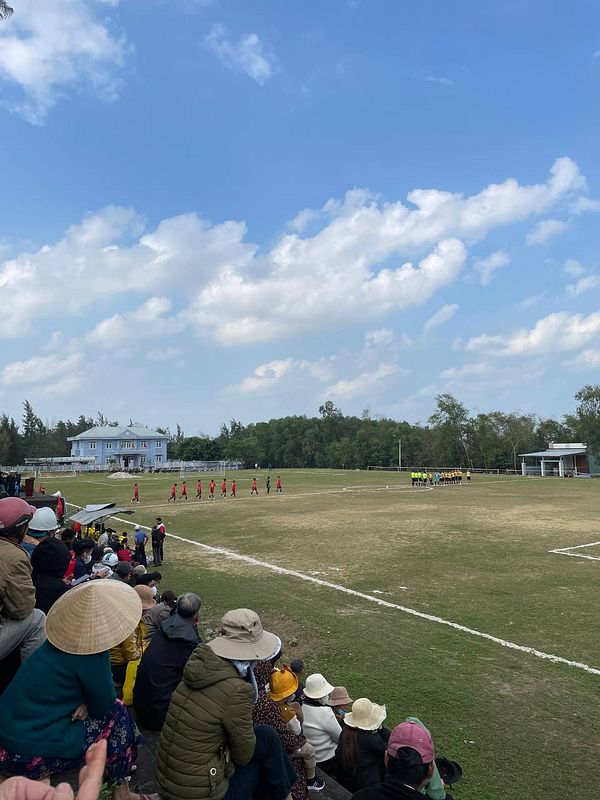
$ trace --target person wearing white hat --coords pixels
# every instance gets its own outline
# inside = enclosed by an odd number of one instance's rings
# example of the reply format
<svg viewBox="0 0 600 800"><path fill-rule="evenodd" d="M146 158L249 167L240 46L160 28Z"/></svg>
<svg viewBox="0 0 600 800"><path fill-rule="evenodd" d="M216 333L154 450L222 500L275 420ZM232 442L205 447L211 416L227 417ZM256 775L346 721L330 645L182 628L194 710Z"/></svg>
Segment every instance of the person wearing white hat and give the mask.
<svg viewBox="0 0 600 800"><path fill-rule="evenodd" d="M28 529L22 541L21 546L28 554L31 558L34 549L40 542L47 538L55 536L57 530L59 526L55 512L50 507L43 507L36 510L29 524Z"/></svg>
<svg viewBox="0 0 600 800"><path fill-rule="evenodd" d="M168 800L247 800L260 795L275 800L285 800L296 780L296 774L276 732L268 725L252 725L252 707L257 695L257 688L252 669L254 662L272 658L282 645L277 636L263 629L259 616L253 610L241 608L226 613L221 620L221 635L207 644L201 644L194 651L183 670L183 679L173 694L162 731L157 756L157 776L161 799Z"/></svg>
<svg viewBox="0 0 600 800"><path fill-rule="evenodd" d="M25 663L4 693L0 707L0 774L7 777L21 775L38 780L75 769L84 764L86 751L96 742L106 739L108 753L105 780L112 789L113 800L139 800L129 791L128 780L135 764L140 735L125 706L115 698L108 654L108 649L128 636L138 623L142 608L140 597L129 587L110 581L91 581L68 591L50 608L46 626L47 640Z"/></svg>
<svg viewBox="0 0 600 800"><path fill-rule="evenodd" d="M332 771L335 765L335 753L341 732L341 728L329 703L329 699L334 687L319 673L314 673L307 677L304 689L302 710L304 715L303 732L308 742L315 748L317 765L326 772Z"/></svg>
<svg viewBox="0 0 600 800"><path fill-rule="evenodd" d="M387 747L390 731L382 727L386 714L385 706L378 705L365 698L359 698L353 703L351 712L345 715L343 728L336 752L337 775L341 783L352 793L367 787L378 785L382 782L385 772L384 755Z"/></svg>

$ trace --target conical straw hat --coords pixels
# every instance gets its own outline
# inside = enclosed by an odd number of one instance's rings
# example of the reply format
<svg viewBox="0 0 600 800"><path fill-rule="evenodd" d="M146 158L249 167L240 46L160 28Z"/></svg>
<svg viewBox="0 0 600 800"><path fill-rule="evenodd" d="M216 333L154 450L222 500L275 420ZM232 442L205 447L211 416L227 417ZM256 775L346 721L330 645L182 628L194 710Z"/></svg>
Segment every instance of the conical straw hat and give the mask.
<svg viewBox="0 0 600 800"><path fill-rule="evenodd" d="M114 580L94 580L71 589L60 597L50 609L46 622L46 634L48 641L58 649L64 652L77 655L89 655L104 652L124 641L135 629L140 621L142 610L142 603L140 597L131 587Z"/></svg>

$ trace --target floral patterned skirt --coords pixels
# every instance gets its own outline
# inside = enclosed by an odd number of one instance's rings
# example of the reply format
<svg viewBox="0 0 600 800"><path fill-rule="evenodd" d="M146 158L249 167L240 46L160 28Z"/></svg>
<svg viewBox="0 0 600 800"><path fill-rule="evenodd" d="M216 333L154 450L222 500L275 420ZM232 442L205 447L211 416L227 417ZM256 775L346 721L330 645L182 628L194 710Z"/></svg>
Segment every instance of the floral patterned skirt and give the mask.
<svg viewBox="0 0 600 800"><path fill-rule="evenodd" d="M53 775L77 769L84 764L86 752L92 744L103 739L107 740L107 756L105 778L109 786L121 783L131 776L137 757L138 747L142 744L143 739L127 708L120 700L116 700L107 715L101 719L88 718L84 721L85 731L83 750L80 756L74 759L49 758L41 756L22 756L0 748L0 774L7 776L22 776L35 780L47 778Z"/></svg>

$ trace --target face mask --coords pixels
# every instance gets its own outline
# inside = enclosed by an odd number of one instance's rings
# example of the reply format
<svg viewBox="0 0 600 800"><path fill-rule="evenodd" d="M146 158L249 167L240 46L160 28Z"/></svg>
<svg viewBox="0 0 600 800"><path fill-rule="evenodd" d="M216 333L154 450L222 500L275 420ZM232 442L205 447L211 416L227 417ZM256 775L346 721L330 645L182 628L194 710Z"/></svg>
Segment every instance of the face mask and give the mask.
<svg viewBox="0 0 600 800"><path fill-rule="evenodd" d="M86 564L90 563L91 559L91 554L89 553L83 553L81 557L81 561L85 564Z"/></svg>
<svg viewBox="0 0 600 800"><path fill-rule="evenodd" d="M152 586L151 589L153 597L156 597L157 593L157 588L156 586Z"/></svg>
<svg viewBox="0 0 600 800"><path fill-rule="evenodd" d="M329 694L324 697L319 699L319 701L318 701L321 705L328 706L329 704L330 694Z"/></svg>

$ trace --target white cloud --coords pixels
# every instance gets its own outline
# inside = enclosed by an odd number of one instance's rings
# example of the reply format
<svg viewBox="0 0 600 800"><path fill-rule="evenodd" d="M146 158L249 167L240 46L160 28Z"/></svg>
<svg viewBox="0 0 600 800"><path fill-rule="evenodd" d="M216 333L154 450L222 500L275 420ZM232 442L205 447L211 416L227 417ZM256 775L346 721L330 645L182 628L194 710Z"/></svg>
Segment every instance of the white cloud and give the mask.
<svg viewBox="0 0 600 800"><path fill-rule="evenodd" d="M600 286L600 276L596 275L591 275L579 279L575 284L571 284L566 287L566 290L569 295L576 297L583 293L584 293Z"/></svg>
<svg viewBox="0 0 600 800"><path fill-rule="evenodd" d="M227 32L222 25L214 25L209 33L205 38L205 43L209 49L217 55L224 65L238 72L243 72L261 85L273 75L275 70L275 62L274 57L264 51L264 45L259 36L255 33L244 34L235 41L227 36Z"/></svg>
<svg viewBox="0 0 600 800"><path fill-rule="evenodd" d="M515 304L515 308L516 307L522 310L526 310L532 307L540 302L544 297L546 293L539 293L541 294L532 295L525 298L521 301Z"/></svg>
<svg viewBox="0 0 600 800"><path fill-rule="evenodd" d="M600 368L600 349L586 349L573 359L563 362L563 366L578 369Z"/></svg>
<svg viewBox="0 0 600 800"><path fill-rule="evenodd" d="M352 190L341 200L330 200L316 214L318 231L309 235L287 233L276 239L272 247L259 255L255 244L246 241L246 224L234 221L212 224L191 213L163 220L153 230L145 230L143 218L130 208L107 207L69 228L60 240L0 262L0 339L28 336L60 311L62 321L93 311L95 319L111 313L117 299L135 306L133 311L110 315L81 341L109 347L133 330L148 338L144 319L154 313L160 333L174 333L186 326L225 345L270 341L299 333L330 329L360 320L364 323L426 302L460 275L467 253L463 240L477 242L492 228L517 222L539 213L585 188L585 180L571 160L557 159L546 183L521 187L513 178L470 197L434 190L415 190L408 195L409 204L383 201L364 190ZM167 303L179 311L165 310ZM418 254L414 263L406 258Z"/></svg>
<svg viewBox="0 0 600 800"><path fill-rule="evenodd" d="M491 281L495 271L507 266L511 260L507 253L500 251L496 251L483 259L479 259L474 262L474 270L480 275L480 281L483 286L487 286Z"/></svg>
<svg viewBox="0 0 600 800"><path fill-rule="evenodd" d="M146 356L148 360L156 362L172 362L178 360L182 353L181 347L162 347L160 348L156 348L149 351Z"/></svg>
<svg viewBox="0 0 600 800"><path fill-rule="evenodd" d="M595 199L584 196L580 196L571 203L570 208L571 213L578 215L583 213L600 211L600 200Z"/></svg>
<svg viewBox="0 0 600 800"><path fill-rule="evenodd" d="M323 393L323 397L330 398L351 398L367 394L371 394L377 390L377 384L386 378L398 372L398 368L395 364L387 363L380 363L374 371L369 372L365 372L353 379L343 379L327 387Z"/></svg>
<svg viewBox="0 0 600 800"><path fill-rule="evenodd" d="M567 259L564 264L563 271L565 274L571 277L577 277L585 273L586 270L580 262L574 259Z"/></svg>
<svg viewBox="0 0 600 800"><path fill-rule="evenodd" d="M537 321L532 329L522 329L513 334L492 336L484 335L474 337L467 342L465 349L471 352L486 352L498 356L535 356L579 349L595 338L600 335L600 312L595 312L588 315L577 314L561 311L549 315Z"/></svg>
<svg viewBox="0 0 600 800"><path fill-rule="evenodd" d="M492 370L492 366L484 362L477 362L464 365L461 367L450 368L445 370L440 373L440 377L444 380L449 381L455 381L464 379L489 375Z"/></svg>
<svg viewBox="0 0 600 800"><path fill-rule="evenodd" d="M443 76L429 75L424 78L424 81L450 87L455 85L453 80Z"/></svg>
<svg viewBox="0 0 600 800"><path fill-rule="evenodd" d="M549 239L563 232L567 227L567 223L561 220L555 219L547 219L539 222L528 232L526 239L527 245L543 244L547 243Z"/></svg>
<svg viewBox="0 0 600 800"><path fill-rule="evenodd" d="M163 338L178 332L184 327L183 322L175 317L165 316L171 311L172 305L170 299L163 297L152 297L147 300L135 310L121 314L115 314L101 321L86 337L86 341L106 349L112 349L119 346L128 346L140 340L152 338Z"/></svg>
<svg viewBox="0 0 600 800"><path fill-rule="evenodd" d="M388 328L382 328L380 329L371 330L366 333L364 338L366 347L371 348L376 348L389 345L395 340L394 332Z"/></svg>
<svg viewBox="0 0 600 800"><path fill-rule="evenodd" d="M263 392L272 387L288 374L297 363L293 358L288 358L284 360L276 360L257 366L252 375L244 379L236 388L243 394L253 394Z"/></svg>
<svg viewBox="0 0 600 800"><path fill-rule="evenodd" d="M42 124L50 110L63 95L82 91L87 91L109 100L116 98L120 84L114 73L122 65L128 50L124 37L111 31L111 22L106 16L106 5L93 0L30 0L21 4L8 25L0 29L0 80L3 84L2 103L13 112L22 115L31 123Z"/></svg>
<svg viewBox="0 0 600 800"><path fill-rule="evenodd" d="M35 356L26 360L13 362L6 365L0 373L0 384L6 386L29 386L36 387L46 385L50 393L59 394L66 393L74 386L73 377L78 381L77 376L70 376L68 372L81 368L83 357L82 353L73 353L65 357L55 354L44 356Z"/></svg>
<svg viewBox="0 0 600 800"><path fill-rule="evenodd" d="M444 324L452 318L458 309L458 304L445 304L426 321L423 328L423 332L426 334L430 333L436 328Z"/></svg>

